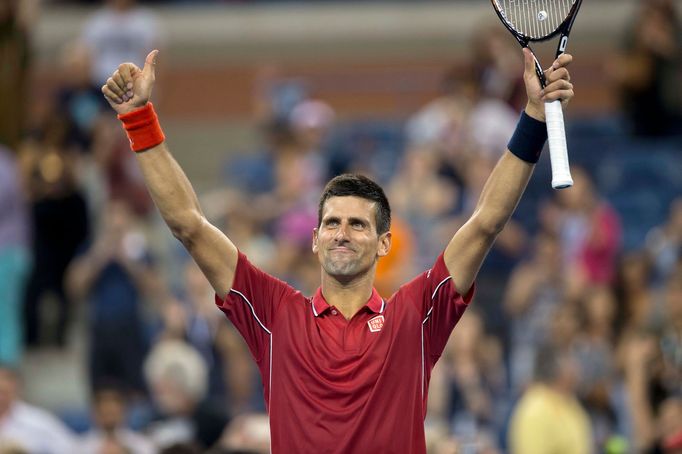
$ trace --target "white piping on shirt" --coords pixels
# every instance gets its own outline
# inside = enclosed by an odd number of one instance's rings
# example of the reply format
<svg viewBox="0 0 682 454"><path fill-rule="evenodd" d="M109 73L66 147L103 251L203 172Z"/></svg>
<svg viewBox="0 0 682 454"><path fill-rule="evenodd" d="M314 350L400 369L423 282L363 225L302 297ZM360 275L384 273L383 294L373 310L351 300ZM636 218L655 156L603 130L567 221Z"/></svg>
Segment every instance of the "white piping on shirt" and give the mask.
<svg viewBox="0 0 682 454"><path fill-rule="evenodd" d="M421 394L422 402L424 397L425 387L425 362L424 339L424 327L426 323L430 317L433 309L433 303L427 313L425 318L422 323L421 338ZM437 286L432 294L431 300L434 301L438 291L442 286L446 282L452 277L448 276L441 281Z"/></svg>
<svg viewBox="0 0 682 454"><path fill-rule="evenodd" d="M268 401L269 403L268 408L269 410L272 400L271 398L272 394L272 348L273 338L272 333L261 321L256 314L254 307L247 297L242 293L234 289L230 289L230 292L233 292L240 296L248 305L254 318L265 332L267 332L270 337L269 356L269 389Z"/></svg>

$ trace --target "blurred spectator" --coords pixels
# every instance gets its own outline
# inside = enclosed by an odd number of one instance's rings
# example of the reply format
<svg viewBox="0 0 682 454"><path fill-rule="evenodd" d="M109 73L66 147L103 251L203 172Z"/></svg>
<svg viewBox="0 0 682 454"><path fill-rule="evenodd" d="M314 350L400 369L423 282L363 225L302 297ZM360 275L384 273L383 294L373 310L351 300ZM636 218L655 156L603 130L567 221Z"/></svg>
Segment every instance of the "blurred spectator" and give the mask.
<svg viewBox="0 0 682 454"><path fill-rule="evenodd" d="M145 361L144 372L155 402L160 412L160 419L152 425L149 432L151 437L159 447L164 448L180 443L197 443L202 450L212 447L220 438L229 421L223 405L206 399L208 387L208 373L207 366L202 357L194 348L184 342L176 340L167 340L157 343Z"/></svg>
<svg viewBox="0 0 682 454"><path fill-rule="evenodd" d="M682 396L682 261L679 261L675 273L671 274L662 292L662 302L658 318L660 322L658 329L660 336L660 346L663 363L663 368L661 372L661 379L662 385L668 394Z"/></svg>
<svg viewBox="0 0 682 454"><path fill-rule="evenodd" d="M682 257L682 197L679 197L671 203L668 218L665 223L652 229L647 236L646 243L646 247L653 260L655 269L655 277L659 282L665 280L674 270L676 264Z"/></svg>
<svg viewBox="0 0 682 454"><path fill-rule="evenodd" d="M610 287L603 286L588 289L581 302L581 307L584 321L582 328L575 341L573 347L575 357L578 362L581 373L577 391L590 416L595 439L595 446L602 450L610 436L615 432L618 424L617 412L612 403L614 396L614 386L617 381L615 358L615 324L616 302Z"/></svg>
<svg viewBox="0 0 682 454"><path fill-rule="evenodd" d="M453 180L438 174L441 162L436 150L428 146L411 148L405 154L396 174L387 189L393 209L398 217L406 221L413 233L415 241L414 250L418 254L409 261L415 269L421 269L440 253L449 240L452 230L447 228L440 231L441 226L452 221L452 216L459 203L462 189L454 184Z"/></svg>
<svg viewBox="0 0 682 454"><path fill-rule="evenodd" d="M509 39L507 32L496 23L480 24L482 31L474 35L472 46L472 75L478 87L481 96L485 98L496 99L504 102L515 111L519 112L525 107L526 95L522 75L523 61L519 57L515 47L515 42Z"/></svg>
<svg viewBox="0 0 682 454"><path fill-rule="evenodd" d="M237 332L230 324L226 324L222 315L215 307L214 292L206 278L194 261L188 260L184 270L184 296L177 302L164 302L164 328L162 339L176 339L186 341L198 351L207 365L209 382L207 398L232 410L235 414L244 412L252 406L252 397L259 394L257 371L252 362L246 345Z"/></svg>
<svg viewBox="0 0 682 454"><path fill-rule="evenodd" d="M16 150L23 132L27 102L27 83L29 79L30 48L27 24L22 20L19 12L21 0L1 0L0 6L0 144Z"/></svg>
<svg viewBox="0 0 682 454"><path fill-rule="evenodd" d="M631 24L627 30L622 54L617 58L611 69L611 74L621 92L621 99L632 132L638 136L662 136L680 133L679 124L682 113L682 98L679 87L679 82L682 71L682 35L676 5L673 0L640 0L640 4Z"/></svg>
<svg viewBox="0 0 682 454"><path fill-rule="evenodd" d="M679 396L665 395L656 398L650 391L652 387L652 372L656 369L660 359L657 355L656 339L650 335L631 338L627 345L625 372L626 385L629 395L628 401L633 427L633 447L635 452L650 453L679 453L682 448L682 400Z"/></svg>
<svg viewBox="0 0 682 454"><path fill-rule="evenodd" d="M324 148L328 133L335 119L335 114L332 108L325 102L318 100L305 100L294 107L289 116L289 123L295 143L295 148L291 153L278 156L279 166L281 166L280 184L296 182L296 186L301 188L295 194L312 197L320 191L326 180L328 171L326 162L324 158ZM295 175L295 178L285 178L289 175Z"/></svg>
<svg viewBox="0 0 682 454"><path fill-rule="evenodd" d="M72 454L77 452L74 436L65 425L54 416L42 409L29 404L21 400L19 396L20 379L16 371L0 364L0 448L4 442L19 447L29 453L62 454Z"/></svg>
<svg viewBox="0 0 682 454"><path fill-rule="evenodd" d="M82 436L79 452L86 454L98 454L114 452L109 445L120 445L120 452L125 452L131 454L153 454L158 451L151 442L144 436L128 429L125 425L126 407L126 397L125 390L114 382L101 383L94 389L92 410L95 427Z"/></svg>
<svg viewBox="0 0 682 454"><path fill-rule="evenodd" d="M129 205L124 200L112 200L107 205L101 225L92 245L81 245L82 252L69 268L68 275L69 290L76 298L88 301L90 338L89 367L91 385L96 386L102 380L117 378L128 388L139 395L145 395L145 387L141 369L147 349L142 311L143 297L159 296L159 283L144 235L138 230L137 221Z"/></svg>
<svg viewBox="0 0 682 454"><path fill-rule="evenodd" d="M130 152L128 140L116 120L104 116L94 125L93 140L93 154L97 165L95 178L99 181L91 182L91 186L95 183L100 185L104 184L103 193L100 197L102 203L108 198L125 200L137 215L144 216L150 213L153 205L149 193L144 185L141 172L136 164L134 154ZM95 206L95 212L99 207Z"/></svg>
<svg viewBox="0 0 682 454"><path fill-rule="evenodd" d="M560 191L556 192L559 209L553 222L553 230L559 233L562 243L565 265L571 270L570 293L572 297L577 297L587 284L612 284L616 271L616 259L621 241L621 226L619 217L607 200L601 197L587 172L583 168L573 167L572 172L574 184L570 191Z"/></svg>
<svg viewBox="0 0 682 454"><path fill-rule="evenodd" d="M10 151L0 145L0 277L0 345L0 364L15 366L20 362L23 338L21 330L23 325L22 316L22 298L29 265L28 236L28 216L26 202L20 180L20 172L14 156Z"/></svg>
<svg viewBox="0 0 682 454"><path fill-rule="evenodd" d="M473 43L473 55L470 59L470 73L459 83L465 87L460 92L470 101L471 109L467 121L467 139L476 150L476 154L482 154L495 160L500 157L505 150L509 139L514 132L520 111L525 107L526 95L522 75L522 60L516 51L514 42L510 40L507 33L497 23L482 25L486 32L476 34Z"/></svg>
<svg viewBox="0 0 682 454"><path fill-rule="evenodd" d="M55 114L49 118L39 138L27 141L21 152L31 208L33 264L33 269L28 282L25 303L26 343L33 347L45 341L40 334L45 332L41 317L41 308L47 296L53 296L57 303L57 317L53 343L60 347L65 346L67 331L71 310L71 302L64 289L64 274L77 249L89 235L89 221L86 203L78 181L77 155L65 147L65 124L62 118Z"/></svg>
<svg viewBox="0 0 682 454"><path fill-rule="evenodd" d="M451 431L464 449L468 449L474 452L493 452L483 448L488 445L490 450L497 446L496 435L503 425L502 417L505 413L507 402L505 397L507 385L501 345L498 339L486 333L481 315L475 311L469 311L462 318L447 344L437 374L444 374L445 381L437 379L445 389L438 390L433 398L429 396L431 402L435 399L446 402L445 415Z"/></svg>
<svg viewBox="0 0 682 454"><path fill-rule="evenodd" d="M509 446L511 454L587 454L592 452L592 433L589 418L576 397L575 391L580 373L578 366L568 351L546 345L539 350L535 365L535 382L525 392L517 404L511 419L509 433Z"/></svg>
<svg viewBox="0 0 682 454"><path fill-rule="evenodd" d="M624 255L620 260L614 285L614 293L618 302L618 307L615 326L618 339L626 338L634 333L638 333L647 328L651 314L654 298L651 287L652 269L649 256L640 251L634 251Z"/></svg>
<svg viewBox="0 0 682 454"><path fill-rule="evenodd" d="M464 141L466 119L471 107L459 92L448 93L428 103L410 117L406 123L405 133L409 144L414 147L429 147L441 152L457 150Z"/></svg>
<svg viewBox="0 0 682 454"><path fill-rule="evenodd" d="M531 257L517 266L512 272L505 294L504 308L509 317L510 330L509 363L509 370L512 389L519 393L532 379L534 362L538 347L548 341L548 321L554 316L557 307L564 302L565 282L565 271L562 265L561 247L557 237L550 232L541 232L535 236L535 243Z"/></svg>
<svg viewBox="0 0 682 454"><path fill-rule="evenodd" d="M132 62L142 68L146 56L149 51L159 46L160 37L158 24L154 14L150 11L137 6L136 0L106 0L105 5L90 18L85 25L82 34L81 39L89 48L92 65L91 70L92 83L98 87L102 86L121 62Z"/></svg>
<svg viewBox="0 0 682 454"><path fill-rule="evenodd" d="M72 42L63 48L60 57L61 76L62 82L57 93L55 110L65 117L66 123L66 141L69 146L74 146L84 153L90 153L96 125L105 108L109 108L101 92L101 87L93 83L90 78L91 58L86 45L80 42Z"/></svg>

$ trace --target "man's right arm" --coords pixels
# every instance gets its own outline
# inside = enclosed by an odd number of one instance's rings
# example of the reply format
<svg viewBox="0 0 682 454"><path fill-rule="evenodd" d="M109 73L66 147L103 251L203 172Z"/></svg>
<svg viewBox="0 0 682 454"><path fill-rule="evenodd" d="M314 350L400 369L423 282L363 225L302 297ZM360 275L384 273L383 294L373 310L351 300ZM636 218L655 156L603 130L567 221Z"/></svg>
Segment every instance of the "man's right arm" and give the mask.
<svg viewBox="0 0 682 454"><path fill-rule="evenodd" d="M233 243L218 229L209 223L202 212L195 193L187 177L169 151L166 144L162 142L137 154L137 159L142 171L148 189L159 211L175 237L180 240L202 270L218 295L224 297L232 286L238 258L237 250ZM157 50L148 54L143 70L131 63L122 63L102 88L102 92L113 109L120 115L124 115L146 106L150 99L155 79L155 69Z"/></svg>
<svg viewBox="0 0 682 454"><path fill-rule="evenodd" d="M147 186L156 205L166 223L175 237L179 239L202 270L217 294L223 296L228 293L232 285L238 257L237 249L225 234L208 222L202 212L196 195L187 177L164 143L136 155Z"/></svg>

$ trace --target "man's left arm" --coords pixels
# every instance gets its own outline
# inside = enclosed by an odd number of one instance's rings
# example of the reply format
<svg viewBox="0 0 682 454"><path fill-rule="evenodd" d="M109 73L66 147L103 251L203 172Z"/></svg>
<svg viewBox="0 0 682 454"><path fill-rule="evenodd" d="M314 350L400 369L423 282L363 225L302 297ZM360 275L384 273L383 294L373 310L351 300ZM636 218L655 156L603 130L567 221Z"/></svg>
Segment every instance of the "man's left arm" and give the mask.
<svg viewBox="0 0 682 454"><path fill-rule="evenodd" d="M520 150L506 151L494 168L485 185L474 212L471 217L455 234L444 252L444 260L458 292L463 295L468 293L485 258L496 238L511 217L525 189L534 169L534 164L531 159L522 159L535 151L524 150L522 145ZM547 80L547 87L543 90L535 73L533 55L524 48L525 67L524 76L528 100L525 112L530 119L525 120L536 123L545 121L544 102L561 99L564 106L574 95L567 67L573 59L569 54L561 55L545 73ZM519 128L523 128L522 119Z"/></svg>

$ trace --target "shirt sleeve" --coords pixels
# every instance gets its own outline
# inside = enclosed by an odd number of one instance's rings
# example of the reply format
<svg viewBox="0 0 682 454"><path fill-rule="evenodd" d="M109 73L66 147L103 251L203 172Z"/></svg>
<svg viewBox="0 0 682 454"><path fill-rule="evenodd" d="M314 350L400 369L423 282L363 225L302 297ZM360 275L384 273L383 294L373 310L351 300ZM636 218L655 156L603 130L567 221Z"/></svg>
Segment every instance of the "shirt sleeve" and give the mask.
<svg viewBox="0 0 682 454"><path fill-rule="evenodd" d="M473 298L475 291L475 285L473 285L466 295L460 295L455 286L441 254L437 259L431 269L423 273L402 288L401 291L406 291L409 299L417 305L417 309L420 313L423 326L425 353L430 361L429 366L433 367L441 355L452 331Z"/></svg>
<svg viewBox="0 0 682 454"><path fill-rule="evenodd" d="M260 363L270 341L271 331L279 308L290 294L298 293L294 289L284 282L271 276L254 266L243 253L239 252L238 262L232 287L225 297L215 296L216 305L221 309L241 334L245 340L255 360Z"/></svg>

